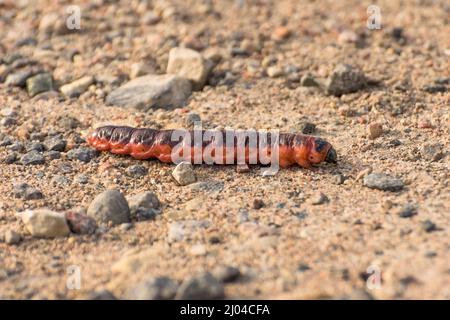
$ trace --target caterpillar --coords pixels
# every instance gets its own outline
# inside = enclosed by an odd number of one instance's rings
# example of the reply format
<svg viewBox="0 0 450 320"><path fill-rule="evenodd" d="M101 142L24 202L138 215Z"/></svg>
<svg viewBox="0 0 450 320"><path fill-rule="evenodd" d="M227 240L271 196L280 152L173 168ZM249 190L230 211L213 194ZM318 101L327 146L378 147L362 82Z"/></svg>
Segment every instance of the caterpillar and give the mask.
<svg viewBox="0 0 450 320"><path fill-rule="evenodd" d="M136 128L125 126L103 126L96 129L87 139L88 144L99 151L109 151L114 154L129 155L137 159L149 159L156 158L163 162L170 163L176 163L180 159L196 163L221 164L257 164L267 164L267 156L272 157L277 150L277 160L280 166L284 168L296 164L308 169L314 164L318 164L324 161L330 163L337 163L337 154L331 144L321 138L307 135L292 133L269 133L261 131L209 130L161 130L146 128ZM200 136L200 143L195 139Z"/></svg>

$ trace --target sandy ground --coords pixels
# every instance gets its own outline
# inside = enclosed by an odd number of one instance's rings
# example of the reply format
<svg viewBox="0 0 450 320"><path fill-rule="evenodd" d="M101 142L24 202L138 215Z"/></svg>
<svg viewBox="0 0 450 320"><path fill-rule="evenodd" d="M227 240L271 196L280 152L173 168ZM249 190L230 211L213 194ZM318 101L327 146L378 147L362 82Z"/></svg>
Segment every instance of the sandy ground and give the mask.
<svg viewBox="0 0 450 320"><path fill-rule="evenodd" d="M198 181L213 181L207 190L177 185L170 175L175 166L102 153L87 163L69 160L63 151L60 158L37 165L0 163L0 234L13 229L22 239L15 245L0 242L0 298L65 299L83 298L105 289L120 299L130 287L148 278L163 275L179 281L226 264L240 269L241 277L225 286L226 298L305 298L450 299L449 184L449 92L427 92L422 89L450 76L450 7L447 1L376 1L382 12L382 29L373 31L366 28L368 1L173 1L100 1L81 1L82 30L59 34L56 25L51 37L38 27L43 16L51 11L63 14L68 1L45 1L0 1L0 59L16 54L36 61L36 65L52 74L57 87L86 75L114 79L109 83L96 83L78 98L50 97L30 98L26 89L0 83L0 119L8 118L13 110L15 123L0 125L0 133L26 145L31 138L61 133L68 142L68 149L87 145L81 140L99 124L112 123L146 127L171 128L183 127L189 111L200 115L206 127L263 128L297 131L306 120L318 126L315 134L331 141L339 155L338 165L326 164L307 170L295 166L270 177L262 177L256 165L247 173L237 173L234 166L195 166ZM170 48L188 46L206 55L213 51L222 55L203 91L194 91L185 107L172 110L158 109L144 113L125 108L104 106L105 94L128 80L132 63L144 61L153 65L156 73L165 73ZM54 239L32 238L17 215L23 210L46 207L59 212L76 207L88 207L95 195L113 187L128 196L147 190L157 193L164 211L154 220L134 222L129 230L118 225L93 235L75 235ZM319 79L327 78L338 63L350 63L379 84L337 98L314 88L303 87L286 73L276 78L267 77L264 64L269 60L283 70L295 67L299 76L310 73ZM400 192L373 190L363 185L362 176L370 170L398 177L406 184ZM208 221L208 227L191 230L183 241L169 241L168 230L173 223L186 220ZM43 200L26 200L15 198L11 189L16 182L26 182L43 193ZM67 285L69 265L81 268L81 287L72 291ZM383 125L383 134L374 140L368 138L367 128L373 121ZM129 176L127 168L136 163L149 168L145 177ZM397 212L408 203L417 207L416 215L404 219ZM145 24L141 21L146 12L153 11L161 20ZM227 71L236 79L232 84L217 84ZM380 274L379 287L367 286L366 280ZM1 146L0 159L6 159L13 151L7 146ZM315 206L311 202L322 192L329 200ZM280 26L285 26L291 33L279 39ZM234 47L246 50L247 54L229 54ZM442 148L436 159L428 147ZM265 205L255 210L254 199L261 199ZM395 37L394 27L404 28L401 37ZM428 219L437 227L432 230L423 225ZM35 39L19 46L18 39ZM79 183L81 175L88 183ZM131 255L135 263L125 260Z"/></svg>

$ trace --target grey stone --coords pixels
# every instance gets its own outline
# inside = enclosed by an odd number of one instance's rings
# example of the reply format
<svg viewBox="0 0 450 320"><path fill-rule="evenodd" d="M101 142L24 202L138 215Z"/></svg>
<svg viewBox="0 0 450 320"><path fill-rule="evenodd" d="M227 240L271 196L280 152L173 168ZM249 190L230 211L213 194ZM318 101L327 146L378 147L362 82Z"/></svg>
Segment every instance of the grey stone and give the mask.
<svg viewBox="0 0 450 320"><path fill-rule="evenodd" d="M61 157L61 155L59 151L49 151L45 153L46 157L50 160L60 159Z"/></svg>
<svg viewBox="0 0 450 320"><path fill-rule="evenodd" d="M148 170L145 166L141 165L133 165L129 167L128 167L126 171L131 176L142 177L147 175L148 174Z"/></svg>
<svg viewBox="0 0 450 320"><path fill-rule="evenodd" d="M73 149L67 152L67 155L68 159L73 160L78 160L87 163L91 161L91 159L95 157L97 153L95 150L89 148L83 147L78 147L80 148Z"/></svg>
<svg viewBox="0 0 450 320"><path fill-rule="evenodd" d="M319 85L319 84L316 80L311 74L307 73L301 77L300 82L301 86L308 87L318 87Z"/></svg>
<svg viewBox="0 0 450 320"><path fill-rule="evenodd" d="M15 162L18 158L16 153L11 153L7 155L3 160L4 163L7 164L11 164Z"/></svg>
<svg viewBox="0 0 450 320"><path fill-rule="evenodd" d="M40 153L44 151L45 149L44 145L42 143L38 142L32 142L26 145L26 151L28 152L32 151L36 151Z"/></svg>
<svg viewBox="0 0 450 320"><path fill-rule="evenodd" d="M111 105L115 105L123 107L133 107L141 110L146 111L152 108L165 108L180 107L184 105L191 93L191 85L189 80L173 75L150 75L139 77L112 91L106 98L106 104Z"/></svg>
<svg viewBox="0 0 450 320"><path fill-rule="evenodd" d="M61 138L62 137L57 136L53 136L46 139L43 143L47 151L59 151L61 152L65 150L66 145L66 141Z"/></svg>
<svg viewBox="0 0 450 320"><path fill-rule="evenodd" d="M176 299L198 300L215 299L221 299L225 296L223 283L217 279L208 272L205 273L191 278L184 281L177 290Z"/></svg>
<svg viewBox="0 0 450 320"><path fill-rule="evenodd" d="M130 212L129 207L127 201L123 195L117 190L108 190L96 196L89 206L87 211L87 215L95 219L97 223L102 223L106 224L111 223L114 225L130 222Z"/></svg>
<svg viewBox="0 0 450 320"><path fill-rule="evenodd" d="M426 221L422 221L421 225L423 230L428 233L437 230L436 224L434 223L430 220L424 220Z"/></svg>
<svg viewBox="0 0 450 320"><path fill-rule="evenodd" d="M416 215L417 215L417 206L413 204L409 203L401 207L399 211L398 212L399 217L404 218L410 218Z"/></svg>
<svg viewBox="0 0 450 320"><path fill-rule="evenodd" d="M155 193L147 191L130 197L128 199L131 217L137 219L138 221L152 219L161 212L160 208L161 204L158 198Z"/></svg>
<svg viewBox="0 0 450 320"><path fill-rule="evenodd" d="M37 189L28 185L27 183L18 183L13 186L13 191L14 195L16 198L20 198L26 200L34 200L41 199L43 198L43 194Z"/></svg>
<svg viewBox="0 0 450 320"><path fill-rule="evenodd" d="M421 152L422 157L426 160L431 161L431 162L438 161L444 157L443 147L442 144L426 144L426 145L422 147Z"/></svg>
<svg viewBox="0 0 450 320"><path fill-rule="evenodd" d="M28 78L33 75L32 71L28 70L24 70L22 71L18 71L14 73L9 74L6 79L5 82L6 85L13 86L24 87Z"/></svg>
<svg viewBox="0 0 450 320"><path fill-rule="evenodd" d="M377 189L387 191L396 191L400 190L404 187L404 183L401 179L393 177L383 173L372 173L365 176L364 179L363 184L368 187L373 189Z"/></svg>
<svg viewBox="0 0 450 320"><path fill-rule="evenodd" d="M127 291L126 296L127 299L136 300L168 300L174 298L178 288L178 284L170 278L166 277L156 277L142 282L131 288Z"/></svg>
<svg viewBox="0 0 450 320"><path fill-rule="evenodd" d="M21 163L24 165L34 165L43 164L45 163L45 159L43 155L37 151L33 150L25 154L21 157Z"/></svg>
<svg viewBox="0 0 450 320"><path fill-rule="evenodd" d="M48 73L41 73L29 78L28 78L26 82L27 88L28 93L30 97L33 97L40 93L50 91L54 90L53 89L53 81L52 76Z"/></svg>
<svg viewBox="0 0 450 320"><path fill-rule="evenodd" d="M328 79L326 83L326 89L327 93L332 95L339 96L349 93L355 92L361 89L366 86L367 80L364 74L358 69L350 65L346 64L339 64L334 70Z"/></svg>

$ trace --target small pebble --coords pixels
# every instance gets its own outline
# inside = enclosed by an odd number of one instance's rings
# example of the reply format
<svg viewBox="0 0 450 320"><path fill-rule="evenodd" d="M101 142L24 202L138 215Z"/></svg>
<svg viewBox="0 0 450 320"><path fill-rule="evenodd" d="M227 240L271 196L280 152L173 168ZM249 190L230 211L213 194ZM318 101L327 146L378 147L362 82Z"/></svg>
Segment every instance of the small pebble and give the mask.
<svg viewBox="0 0 450 320"><path fill-rule="evenodd" d="M61 157L61 153L58 151L49 151L45 153L45 155L49 160L53 160L60 159Z"/></svg>
<svg viewBox="0 0 450 320"><path fill-rule="evenodd" d="M66 146L66 141L61 138L57 136L53 136L55 137L51 137L45 140L43 144L44 145L46 150L49 151L57 151L61 152L65 150Z"/></svg>
<svg viewBox="0 0 450 320"><path fill-rule="evenodd" d="M423 158L428 161L433 162L441 160L445 155L443 151L443 145L441 144L425 144L421 149L420 153Z"/></svg>
<svg viewBox="0 0 450 320"><path fill-rule="evenodd" d="M276 40L282 40L286 39L291 35L291 31L286 27L284 26L280 26L276 28L273 33L273 38Z"/></svg>
<svg viewBox="0 0 450 320"><path fill-rule="evenodd" d="M91 217L98 223L102 223L106 224L110 223L113 225L130 222L130 211L127 200L125 198L122 193L117 190L107 190L102 193L96 196L89 206L87 210L87 215Z"/></svg>
<svg viewBox="0 0 450 320"><path fill-rule="evenodd" d="M399 209L397 213L398 213L399 217L404 218L409 218L414 216L417 215L417 206L416 206L412 204L407 204L405 205Z"/></svg>
<svg viewBox="0 0 450 320"><path fill-rule="evenodd" d="M143 192L128 198L128 202L130 210L130 214L132 218L141 221L145 220L152 219L161 213L160 206L161 208L161 204L156 194L152 192L148 191L147 192Z"/></svg>
<svg viewBox="0 0 450 320"><path fill-rule="evenodd" d="M284 73L283 69L277 66L269 66L266 71L268 76L272 78L281 77Z"/></svg>
<svg viewBox="0 0 450 320"><path fill-rule="evenodd" d="M383 134L383 128L381 124L377 123L370 123L368 127L368 137L371 139L375 139L379 137Z"/></svg>
<svg viewBox="0 0 450 320"><path fill-rule="evenodd" d="M14 185L13 190L14 195L16 198L20 198L26 200L36 200L41 199L43 198L43 194L37 189L28 185L27 183L19 183Z"/></svg>
<svg viewBox="0 0 450 320"><path fill-rule="evenodd" d="M69 228L66 221L64 214L63 214L46 209L37 209L35 210L29 210L21 213L23 223L32 236L37 237L51 238L62 237L67 236L70 232Z"/></svg>
<svg viewBox="0 0 450 320"><path fill-rule="evenodd" d="M49 91L53 90L53 80L51 75L47 73L41 73L27 79L26 83L27 87L27 90L30 97L33 97L40 93Z"/></svg>
<svg viewBox="0 0 450 320"><path fill-rule="evenodd" d="M180 162L175 168L172 173L173 178L177 181L180 186L183 186L188 185L193 183L197 180L193 168L192 164L188 162Z"/></svg>
<svg viewBox="0 0 450 320"><path fill-rule="evenodd" d="M364 74L359 69L347 64L339 64L333 71L326 83L326 90L328 94L336 96L340 96L344 94L355 92L361 89L366 86L367 80Z"/></svg>
<svg viewBox="0 0 450 320"><path fill-rule="evenodd" d="M421 225L423 230L428 233L437 230L436 224L434 223L430 220L424 220L426 221L422 221Z"/></svg>
<svg viewBox="0 0 450 320"><path fill-rule="evenodd" d="M131 176L142 177L147 175L148 174L148 170L145 166L141 165L133 165L129 167L128 167L126 171Z"/></svg>
<svg viewBox="0 0 450 320"><path fill-rule="evenodd" d="M76 234L94 234L97 228L97 224L96 224L95 220L84 213L80 210L73 209L66 212L65 215L68 225L71 231Z"/></svg>
<svg viewBox="0 0 450 320"><path fill-rule="evenodd" d="M316 130L316 125L314 123L308 122L304 122L300 124L300 129L303 134L311 134L315 132Z"/></svg>
<svg viewBox="0 0 450 320"><path fill-rule="evenodd" d="M43 164L45 163L45 159L43 155L37 151L33 150L25 154L21 157L21 163L24 165L34 165Z"/></svg>
<svg viewBox="0 0 450 320"><path fill-rule="evenodd" d="M345 176L341 174L336 174L335 176L334 174L333 181L336 185L340 185L344 183L345 181Z"/></svg>
<svg viewBox="0 0 450 320"><path fill-rule="evenodd" d="M11 153L7 155L3 160L4 163L7 164L11 164L17 161L18 158L16 153Z"/></svg>
<svg viewBox="0 0 450 320"><path fill-rule="evenodd" d="M324 194L321 192L318 193L314 195L310 198L309 203L313 205L319 205L324 204L324 203L329 201L328 197Z"/></svg>
<svg viewBox="0 0 450 320"><path fill-rule="evenodd" d="M67 155L68 159L74 160L78 160L86 163L90 162L96 155L97 154L95 150L89 148L83 147L78 147L80 148L73 149L67 152Z"/></svg>
<svg viewBox="0 0 450 320"><path fill-rule="evenodd" d="M258 210L264 207L265 206L265 202L264 204L263 200L259 199L254 199L253 204L253 208L257 210Z"/></svg>
<svg viewBox="0 0 450 320"><path fill-rule="evenodd" d="M21 235L12 230L7 230L4 234L4 240L6 244L13 245L20 243L21 239Z"/></svg>
<svg viewBox="0 0 450 320"><path fill-rule="evenodd" d="M400 190L405 186L402 180L383 173L372 173L364 176L363 184L368 187L373 189L377 189L387 191L396 191Z"/></svg>
<svg viewBox="0 0 450 320"><path fill-rule="evenodd" d="M318 87L319 85L319 84L316 80L311 74L307 73L303 75L300 80L300 85L306 87Z"/></svg>
<svg viewBox="0 0 450 320"><path fill-rule="evenodd" d="M240 164L236 165L236 172L239 173L246 173L250 171L250 167L246 164Z"/></svg>

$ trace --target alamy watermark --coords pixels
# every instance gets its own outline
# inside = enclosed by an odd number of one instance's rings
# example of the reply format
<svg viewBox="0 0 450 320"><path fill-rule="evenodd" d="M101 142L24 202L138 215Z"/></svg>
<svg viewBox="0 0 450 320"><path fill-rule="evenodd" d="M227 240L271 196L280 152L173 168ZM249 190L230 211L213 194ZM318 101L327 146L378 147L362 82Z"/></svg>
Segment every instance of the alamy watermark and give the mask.
<svg viewBox="0 0 450 320"><path fill-rule="evenodd" d="M277 173L279 169L279 130L257 130L253 129L243 130L236 130L229 128L222 130L203 130L201 121L194 122L194 131L181 129L173 130L171 137L171 142L178 142L171 152L171 158L173 162L177 164L185 161L197 164L255 164L269 165L269 167L264 167L260 170L262 175L273 175Z"/></svg>
<svg viewBox="0 0 450 320"><path fill-rule="evenodd" d="M366 25L369 30L380 30L381 28L381 10L379 6L375 5L369 5L367 9L367 12L368 16Z"/></svg>
<svg viewBox="0 0 450 320"><path fill-rule="evenodd" d="M366 274L369 275L366 281L366 285L369 290L371 290L380 289L382 284L382 276L381 269L376 265L371 265L366 269Z"/></svg>
<svg viewBox="0 0 450 320"><path fill-rule="evenodd" d="M81 289L81 267L77 265L71 265L67 267L66 272L67 273L66 284L67 289L72 290L77 290Z"/></svg>
<svg viewBox="0 0 450 320"><path fill-rule="evenodd" d="M66 25L67 29L72 30L80 30L81 28L81 8L77 5L71 5L66 7L66 14L68 15L66 19Z"/></svg>

